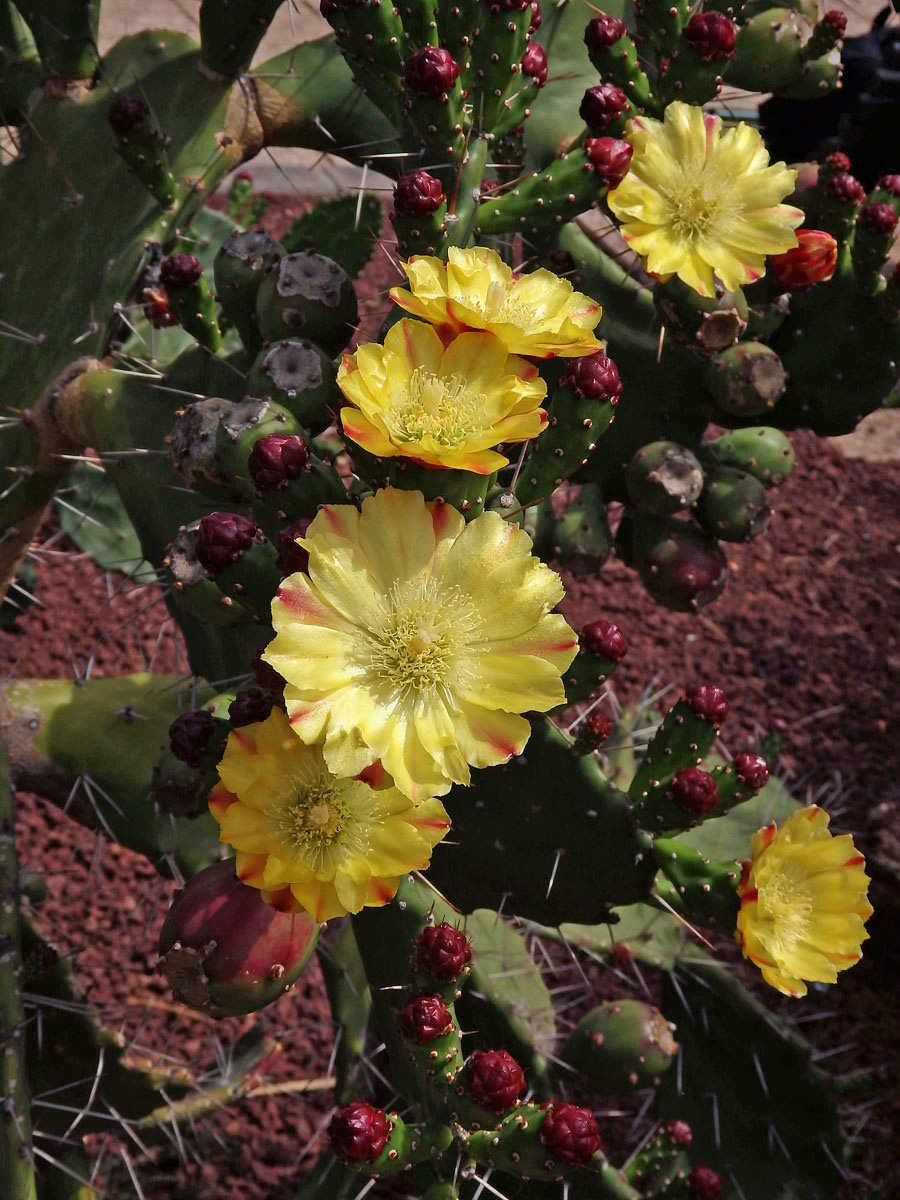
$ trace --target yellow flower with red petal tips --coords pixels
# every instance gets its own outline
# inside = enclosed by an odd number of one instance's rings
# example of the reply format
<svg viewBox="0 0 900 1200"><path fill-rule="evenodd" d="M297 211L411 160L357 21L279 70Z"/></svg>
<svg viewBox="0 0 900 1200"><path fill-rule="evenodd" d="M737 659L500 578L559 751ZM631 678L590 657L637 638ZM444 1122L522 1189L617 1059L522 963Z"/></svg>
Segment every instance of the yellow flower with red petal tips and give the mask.
<svg viewBox="0 0 900 1200"><path fill-rule="evenodd" d="M326 767L320 748L306 745L296 737L284 713L276 707L265 721L232 731L219 768L220 782L210 793L210 810L220 826L220 840L236 848L236 873L244 883L259 888L272 905L288 911L303 908L319 922L391 901L403 875L428 867L432 850L451 827L441 801L431 798L415 806L392 785L379 767L371 768L364 778L336 778Z"/></svg>
<svg viewBox="0 0 900 1200"><path fill-rule="evenodd" d="M404 456L428 467L460 469L486 475L508 464L508 459L490 448L500 443L520 442L536 437L547 422L547 413L539 407L547 388L533 363L509 354L503 343L490 332L464 332L445 346L432 325L404 318L391 328L383 344L365 344L354 355L345 355L336 380L342 392L357 407L340 410L345 435L380 457Z"/></svg>
<svg viewBox="0 0 900 1200"><path fill-rule="evenodd" d="M715 275L729 292L760 278L765 272L765 256L782 253L798 245L794 230L805 218L800 209L780 202L793 191L796 172L779 163L769 166L769 156L758 131L743 122L721 133L722 119L678 100L666 106L662 122L643 116L630 120L625 134L634 151L628 172L620 185L608 193L607 202L620 223L626 242L642 257L646 271L664 277L674 274L703 296L715 296Z"/></svg>
<svg viewBox="0 0 900 1200"><path fill-rule="evenodd" d="M465 249L450 247L446 264L434 256L415 256L403 265L411 288L393 288L389 295L404 310L435 325L445 340L464 330L486 330L497 336L511 354L541 358L583 356L603 349L592 333L601 316L601 306L546 268L523 274L513 272L495 251L482 247Z"/></svg>
<svg viewBox="0 0 900 1200"><path fill-rule="evenodd" d="M834 983L838 973L861 959L861 944L868 936L863 925L873 911L867 900L868 879L863 856L856 851L850 834L835 836L828 831L829 815L817 805L793 812L778 829L774 822L752 835L752 859L745 860L738 891L741 901L736 934L744 955L760 967L765 981L788 996L804 996L807 990L803 980Z"/></svg>
<svg viewBox="0 0 900 1200"><path fill-rule="evenodd" d="M549 613L565 594L558 576L532 554L532 541L522 529L490 511L467 523L456 509L440 500L426 504L420 492L386 488L363 500L361 511L349 504L322 508L299 543L309 552L308 574L297 573L283 580L271 609L276 636L263 656L286 680L285 702L294 731L304 742L321 745L325 763L338 776L352 776L380 760L398 789L415 801L448 792L453 783L468 784L471 768L503 764L523 749L531 730L523 712L549 710L565 700L561 676L575 656L578 640L561 615Z"/></svg>

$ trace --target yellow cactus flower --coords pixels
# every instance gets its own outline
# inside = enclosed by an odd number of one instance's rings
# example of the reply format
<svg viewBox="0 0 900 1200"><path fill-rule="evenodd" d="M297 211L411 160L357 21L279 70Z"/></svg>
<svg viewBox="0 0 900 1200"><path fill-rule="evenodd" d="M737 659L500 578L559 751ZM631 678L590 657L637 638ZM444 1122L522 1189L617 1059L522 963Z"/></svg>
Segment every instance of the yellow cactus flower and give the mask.
<svg viewBox="0 0 900 1200"><path fill-rule="evenodd" d="M464 332L445 345L431 325L403 318L390 329L383 344L365 344L354 355L345 355L337 377L338 386L356 407L340 410L345 434L373 454L384 457L404 456L428 467L460 469L486 475L508 464L509 459L489 448L501 443L520 442L537 436L548 420L546 412L539 407L547 388L533 363L508 354L504 344L490 332Z"/></svg>
<svg viewBox="0 0 900 1200"><path fill-rule="evenodd" d="M738 891L741 901L736 934L744 955L760 967L765 981L785 994L796 997L807 994L804 980L834 983L838 973L861 959L861 944L868 936L863 925L873 911L866 898L869 880L864 871L865 858L856 851L850 834L835 836L828 831L829 815L817 805L791 813L779 830L774 822L752 835L752 859L745 860Z"/></svg>
<svg viewBox="0 0 900 1200"><path fill-rule="evenodd" d="M635 151L627 175L606 198L628 244L642 257L646 271L664 277L674 274L703 296L715 296L714 275L729 292L760 278L765 272L765 256L783 253L798 245L793 230L804 221L802 210L780 202L793 192L796 172L779 163L769 166L769 156L758 131L743 122L721 133L722 119L678 100L666 106L663 121L641 116L629 121L626 136Z"/></svg>
<svg viewBox="0 0 900 1200"><path fill-rule="evenodd" d="M219 768L220 781L210 793L210 810L220 826L220 840L236 848L236 873L244 883L259 888L272 905L290 912L305 908L318 922L388 903L395 894L402 875L428 867L432 850L451 826L440 800L428 799L415 806L392 785L378 764L358 778L336 778L327 768L319 748L304 744L292 730L285 714L276 707L265 721L232 731Z"/></svg>
<svg viewBox="0 0 900 1200"><path fill-rule="evenodd" d="M361 511L351 505L325 506L299 542L309 553L308 574L293 574L283 581L271 609L276 636L263 656L286 680L285 702L294 732L306 743L321 744L325 763L338 776L352 776L380 760L399 790L415 801L448 792L453 783L470 783L470 768L503 764L523 749L531 729L521 712L549 710L565 700L561 676L575 656L578 640L561 615L549 613L565 594L558 576L532 554L532 541L522 529L490 511L466 524L458 510L440 500L426 504L420 492L387 488L364 500Z"/></svg>
<svg viewBox="0 0 900 1200"><path fill-rule="evenodd" d="M601 316L601 306L549 270L541 269L525 274L515 273L494 250L483 247L464 249L450 247L446 264L436 257L416 255L402 265L411 288L393 288L389 295L403 309L437 326L444 340L463 330L486 330L497 336L506 347L508 353L540 358L585 356L603 349L592 333Z"/></svg>

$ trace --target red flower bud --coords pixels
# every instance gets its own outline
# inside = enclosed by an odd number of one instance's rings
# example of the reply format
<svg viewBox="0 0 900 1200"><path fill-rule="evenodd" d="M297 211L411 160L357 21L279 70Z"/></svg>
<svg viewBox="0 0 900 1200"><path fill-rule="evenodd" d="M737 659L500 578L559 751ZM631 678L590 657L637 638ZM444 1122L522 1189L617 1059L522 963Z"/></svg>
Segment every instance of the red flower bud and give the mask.
<svg viewBox="0 0 900 1200"><path fill-rule="evenodd" d="M467 1064L467 1078L469 1089L476 1102L493 1111L499 1113L513 1106L526 1087L525 1077L521 1067L505 1049L474 1052Z"/></svg>
<svg viewBox="0 0 900 1200"><path fill-rule="evenodd" d="M584 32L584 41L591 55L597 54L610 47L627 33L627 28L625 24L620 18L604 13L600 13L589 22Z"/></svg>
<svg viewBox="0 0 900 1200"><path fill-rule="evenodd" d="M460 73L460 66L447 50L429 45L415 52L407 61L404 67L403 78L407 86L418 95L438 99L452 88Z"/></svg>
<svg viewBox="0 0 900 1200"><path fill-rule="evenodd" d="M769 779L768 767L765 759L758 755L745 753L736 755L733 765L738 777L747 785L757 791L766 785Z"/></svg>
<svg viewBox="0 0 900 1200"><path fill-rule="evenodd" d="M267 662L261 658L262 651L258 651L254 658L251 667L257 683L261 688L275 695L280 695L283 691L286 682L281 675Z"/></svg>
<svg viewBox="0 0 900 1200"><path fill-rule="evenodd" d="M830 279L834 273L837 257L837 243L831 234L817 230L801 229L796 231L798 246L784 253L770 257L770 266L773 278L780 287L789 292L800 292L816 283Z"/></svg>
<svg viewBox="0 0 900 1200"><path fill-rule="evenodd" d="M692 17L684 29L683 34L686 40L699 55L702 62L707 63L712 60L731 59L735 56L736 30L733 21L722 13L712 10Z"/></svg>
<svg viewBox="0 0 900 1200"><path fill-rule="evenodd" d="M299 572L306 573L309 565L309 556L307 551L294 540L299 537L304 537L313 518L303 517L296 520L279 532L278 549L276 564L279 570L286 575L294 574Z"/></svg>
<svg viewBox="0 0 900 1200"><path fill-rule="evenodd" d="M847 17L845 13L839 10L828 10L820 20L819 24L825 26L835 39L843 38L847 25Z"/></svg>
<svg viewBox="0 0 900 1200"><path fill-rule="evenodd" d="M622 390L622 386L615 362L602 351L568 360L566 371L561 380L561 386L569 387L578 397L602 400L615 405Z"/></svg>
<svg viewBox="0 0 900 1200"><path fill-rule="evenodd" d="M900 174L890 174L882 177L878 182L878 187L887 191L894 196L900 197Z"/></svg>
<svg viewBox="0 0 900 1200"><path fill-rule="evenodd" d="M539 0L530 0L530 5L532 14L529 28L530 32L534 32L538 30L542 23L542 15Z"/></svg>
<svg viewBox="0 0 900 1200"><path fill-rule="evenodd" d="M125 94L121 94L114 97L110 106L108 117L109 123L115 131L123 134L134 131L143 123L149 112L149 106L143 99Z"/></svg>
<svg viewBox="0 0 900 1200"><path fill-rule="evenodd" d="M270 715L273 705L272 696L257 688L248 688L237 693L228 710L230 723L234 728L238 728L263 721Z"/></svg>
<svg viewBox="0 0 900 1200"><path fill-rule="evenodd" d="M829 154L825 160L825 166L829 168L834 172L849 172L851 168L851 162L848 156L844 152L836 151Z"/></svg>
<svg viewBox="0 0 900 1200"><path fill-rule="evenodd" d="M846 172L839 172L826 179L824 190L826 195L840 203L851 204L863 204L866 195L865 188L854 176Z"/></svg>
<svg viewBox="0 0 900 1200"><path fill-rule="evenodd" d="M441 182L425 170L418 170L399 178L394 190L394 211L397 216L407 218L433 215L439 208L444 198L444 194Z"/></svg>
<svg viewBox="0 0 900 1200"><path fill-rule="evenodd" d="M702 719L706 720L715 725L721 724L728 715L728 703L723 691L715 685L703 684L690 685L686 690L685 698L695 714Z"/></svg>
<svg viewBox="0 0 900 1200"><path fill-rule="evenodd" d="M567 1103L554 1103L550 1107L540 1129L540 1138L554 1157L562 1162L573 1165L586 1165L602 1145L596 1121L590 1109Z"/></svg>
<svg viewBox="0 0 900 1200"><path fill-rule="evenodd" d="M202 709L184 713L174 719L169 728L170 750L175 757L193 767L197 766L213 734L216 724L215 718L209 711Z"/></svg>
<svg viewBox="0 0 900 1200"><path fill-rule="evenodd" d="M178 253L165 258L160 266L160 281L166 289L175 289L192 287L204 273L198 258L190 254Z"/></svg>
<svg viewBox="0 0 900 1200"><path fill-rule="evenodd" d="M621 139L609 137L586 138L583 147L597 175L609 189L615 188L621 183L628 171L633 154L633 148L630 143Z"/></svg>
<svg viewBox="0 0 900 1200"><path fill-rule="evenodd" d="M538 87L544 87L548 77L548 69L546 53L541 45L533 41L529 43L521 62L521 67L523 74L535 80Z"/></svg>
<svg viewBox="0 0 900 1200"><path fill-rule="evenodd" d="M392 1129L385 1112L363 1101L353 1101L333 1115L329 1130L329 1138L333 1152L342 1161L350 1163L373 1162L379 1158L390 1139Z"/></svg>
<svg viewBox="0 0 900 1200"><path fill-rule="evenodd" d="M256 523L251 519L240 514L217 512L208 515L201 520L196 547L197 560L214 577L228 565L239 558L251 545L258 531Z"/></svg>
<svg viewBox="0 0 900 1200"><path fill-rule="evenodd" d="M670 793L673 800L686 811L697 814L707 814L715 810L718 802L718 790L714 778L708 773L696 767L689 767L676 772L671 784Z"/></svg>
<svg viewBox="0 0 900 1200"><path fill-rule="evenodd" d="M628 98L621 89L610 83L605 83L586 90L579 108L579 114L592 131L600 133L610 124L617 119L628 106Z"/></svg>
<svg viewBox="0 0 900 1200"><path fill-rule="evenodd" d="M693 1200L718 1200L721 1193L721 1183L719 1175L710 1168L702 1166L694 1168L688 1177L686 1182L688 1191Z"/></svg>
<svg viewBox="0 0 900 1200"><path fill-rule="evenodd" d="M452 1019L450 1011L439 995L415 995L401 1011L399 1017L401 1029L404 1035L420 1044L427 1044L446 1034L451 1029Z"/></svg>
<svg viewBox="0 0 900 1200"><path fill-rule="evenodd" d="M471 959L471 949L466 935L460 930L445 922L432 926L427 926L417 938L418 963L421 970L436 979L447 982L453 982Z"/></svg>
<svg viewBox="0 0 900 1200"><path fill-rule="evenodd" d="M665 1128L671 1140L677 1145L686 1149L690 1147L692 1142L692 1132L690 1126L685 1122L681 1120L673 1119L666 1124Z"/></svg>
<svg viewBox="0 0 900 1200"><path fill-rule="evenodd" d="M578 727L573 752L579 755L589 754L598 749L607 741L612 730L612 723L603 713L591 712Z"/></svg>
<svg viewBox="0 0 900 1200"><path fill-rule="evenodd" d="M303 436L275 433L259 438L254 445L248 460L248 469L258 494L271 490L284 490L289 482L299 477L307 466L309 458L309 448Z"/></svg>
<svg viewBox="0 0 900 1200"><path fill-rule="evenodd" d="M627 653L627 642L620 628L610 621L601 618L584 625L581 632L581 641L586 650L600 658L617 662L622 661Z"/></svg>
<svg viewBox="0 0 900 1200"><path fill-rule="evenodd" d="M871 234L886 236L892 234L898 223L898 213L890 204L878 202L865 205L861 210L858 219L862 226Z"/></svg>

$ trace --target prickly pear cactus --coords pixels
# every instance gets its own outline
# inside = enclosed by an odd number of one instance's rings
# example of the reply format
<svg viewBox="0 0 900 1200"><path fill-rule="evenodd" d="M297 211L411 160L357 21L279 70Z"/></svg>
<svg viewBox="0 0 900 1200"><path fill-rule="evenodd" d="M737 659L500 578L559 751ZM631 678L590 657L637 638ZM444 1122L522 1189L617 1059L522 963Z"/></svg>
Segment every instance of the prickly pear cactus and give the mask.
<svg viewBox="0 0 900 1200"><path fill-rule="evenodd" d="M452 6L321 0L332 34L250 67L276 3L202 0L198 39L144 30L94 60L99 4L0 3L1 98L15 149L0 169L0 336L1 574L15 579L54 494L67 532L106 569L125 562L160 582L187 649L190 682L150 674L76 683L19 679L3 684L0 717L14 787L34 790L186 882L160 933L161 965L178 999L214 1018L259 1010L285 993L317 953L340 1035L331 1143L301 1195L358 1197L395 1175L427 1200L502 1197L749 1197L764 1129L786 1152L772 1163L767 1194L835 1195L843 1139L828 1081L732 977L684 945L704 928L734 939L768 985L796 999L859 959L870 909L862 857L822 810L774 793L763 757L716 748L728 704L719 686L698 682L665 713L606 716L603 687L628 650L624 633L599 615L578 632L555 610L565 592L557 567L592 575L615 550L661 604L690 612L718 596L728 580L724 543L761 536L794 457L785 429L845 432L896 387L900 283L886 265L900 209L900 183L888 175L867 195L843 154L830 155L794 197L796 172L770 160L756 128L703 111L725 82L803 98L835 85L841 21L797 10L634 3L589 17L573 2L542 12L538 0L471 0ZM361 340L356 279L381 237L382 208L363 193L316 206L278 243L258 225L266 203L243 170L233 175L224 216L203 206L224 176L268 146L320 149L392 175L395 282L378 339ZM31 1098L52 1068L25 1036L26 950L38 938L21 898L7 787L0 846L2 1039L8 1106L2 1169L24 1198L50 1196L67 1167L32 1153ZM162 1085L111 1051L100 1080L127 1119L152 1123ZM602 1098L639 1093L657 1116L644 1139L596 1121ZM99 1049L112 1043L83 1012L76 1027L58 1013L59 1040ZM709 1117L696 1096L729 1093L729 1078L759 1081L753 1114L743 1092ZM663 974L661 1010L633 995L637 963ZM558 1003L561 945L578 971L571 1014ZM595 996L579 955L590 955L622 988ZM66 1001L75 986L62 969L44 983ZM716 1021L708 1021L698 987L717 996ZM36 274L31 247L46 249L49 268Z"/></svg>

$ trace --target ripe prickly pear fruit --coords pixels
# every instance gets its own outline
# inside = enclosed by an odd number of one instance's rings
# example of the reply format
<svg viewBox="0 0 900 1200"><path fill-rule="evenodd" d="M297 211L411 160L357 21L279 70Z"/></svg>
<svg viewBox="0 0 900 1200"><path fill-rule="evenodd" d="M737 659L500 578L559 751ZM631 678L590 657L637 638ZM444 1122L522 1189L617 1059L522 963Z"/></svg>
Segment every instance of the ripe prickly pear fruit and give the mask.
<svg viewBox="0 0 900 1200"><path fill-rule="evenodd" d="M338 1158L347 1163L370 1163L379 1158L390 1139L392 1128L385 1112L363 1101L353 1101L334 1114L329 1129L329 1137L332 1150Z"/></svg>
<svg viewBox="0 0 900 1200"><path fill-rule="evenodd" d="M162 928L159 943L161 968L179 1001L217 1018L255 1012L285 993L307 965L317 940L319 927L310 913L282 913L267 903L259 890L244 884L236 877L232 859L211 865L192 878L174 900Z"/></svg>
<svg viewBox="0 0 900 1200"><path fill-rule="evenodd" d="M602 618L599 618L584 625L580 637L581 643L587 651L601 659L617 664L623 660L627 653L627 642L620 628L614 623Z"/></svg>
<svg viewBox="0 0 900 1200"><path fill-rule="evenodd" d="M358 320L357 298L351 279L338 263L311 250L286 255L275 264L261 284L257 296L257 314L260 334L266 340L278 340L293 336L311 340L330 354L337 354L349 341Z"/></svg>
<svg viewBox="0 0 900 1200"><path fill-rule="evenodd" d="M563 1102L550 1104L540 1130L540 1138L553 1158L569 1165L586 1165L602 1145L595 1117L590 1109Z"/></svg>
<svg viewBox="0 0 900 1200"><path fill-rule="evenodd" d="M455 982L461 974L469 972L468 964L471 959L471 946L464 932L446 922L442 922L433 926L427 926L417 938L417 960L419 969L425 974L440 982L449 983Z"/></svg>
<svg viewBox="0 0 900 1200"><path fill-rule="evenodd" d="M273 343L259 354L250 370L248 386L252 395L269 397L276 403L291 413L301 425L316 434L321 432L331 423L340 395L335 384L336 372L333 362L318 345L307 339L285 339Z"/></svg>
<svg viewBox="0 0 900 1200"><path fill-rule="evenodd" d="M245 347L252 353L256 353L261 343L256 313L256 297L260 284L274 264L285 254L284 248L261 229L233 232L217 253L214 264L214 275L217 297L227 317L234 325Z"/></svg>
<svg viewBox="0 0 900 1200"><path fill-rule="evenodd" d="M717 467L710 472L696 508L696 515L701 525L717 538L727 542L745 542L759 536L767 526L773 510L764 484L753 475L730 467Z"/></svg>
<svg viewBox="0 0 900 1200"><path fill-rule="evenodd" d="M196 552L198 560L212 578L216 577L220 572L243 555L251 546L260 533L255 521L241 514L225 512L215 512L203 517L200 522Z"/></svg>
<svg viewBox="0 0 900 1200"><path fill-rule="evenodd" d="M716 542L696 526L674 518L664 518L641 512L632 512L623 519L617 532L617 544L626 563L635 566L647 591L662 604L677 611L692 611L713 601L721 592L727 582L728 570L727 559Z"/></svg>
<svg viewBox="0 0 900 1200"><path fill-rule="evenodd" d="M706 444L703 449L719 466L732 468L752 474L767 487L778 487L789 477L793 469L795 458L793 448L788 437L779 430L763 426L749 426L731 432Z"/></svg>
<svg viewBox="0 0 900 1200"><path fill-rule="evenodd" d="M728 414L742 418L758 416L772 409L785 392L787 375L779 357L770 347L758 342L747 342L728 347L711 359L705 370L704 380L718 407Z"/></svg>
<svg viewBox="0 0 900 1200"><path fill-rule="evenodd" d="M704 476L701 464L691 450L674 442L660 440L641 447L632 458L626 469L625 482L631 500L639 507L659 515L671 514L688 508L697 500L703 488Z"/></svg>
<svg viewBox="0 0 900 1200"><path fill-rule="evenodd" d="M466 1078L470 1094L478 1104L499 1114L512 1107L526 1089L525 1077L521 1067L506 1050L475 1051L468 1061L466 1068Z"/></svg>
<svg viewBox="0 0 900 1200"><path fill-rule="evenodd" d="M685 40L697 54L703 63L733 59L735 51L736 33L734 22L723 13L713 10L702 13L695 13L685 27L682 34Z"/></svg>
<svg viewBox="0 0 900 1200"><path fill-rule="evenodd" d="M609 131L613 133L618 132L624 127L625 120L634 114L628 97L622 89L611 83L605 83L586 89L579 108L579 114L594 134L599 136Z"/></svg>
<svg viewBox="0 0 900 1200"><path fill-rule="evenodd" d="M656 1085L661 1075L672 1062L679 1046L673 1036L674 1028L655 1007L639 1000L624 999L603 1003L585 1015L567 1039L562 1051L562 1058L579 1070L604 1093L611 1094Z"/></svg>
<svg viewBox="0 0 900 1200"><path fill-rule="evenodd" d="M622 139L611 137L586 138L582 146L597 176L603 185L610 189L616 188L627 175L633 155L633 146ZM574 258L571 269L574 270ZM582 361L576 358L575 362Z"/></svg>
<svg viewBox="0 0 900 1200"><path fill-rule="evenodd" d="M454 87L460 73L460 65L447 50L433 46L426 46L415 52L404 64L403 79L407 87L419 96L435 99L439 99Z"/></svg>

